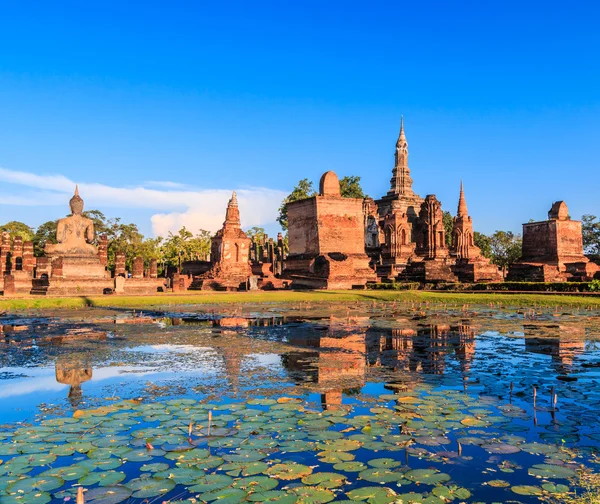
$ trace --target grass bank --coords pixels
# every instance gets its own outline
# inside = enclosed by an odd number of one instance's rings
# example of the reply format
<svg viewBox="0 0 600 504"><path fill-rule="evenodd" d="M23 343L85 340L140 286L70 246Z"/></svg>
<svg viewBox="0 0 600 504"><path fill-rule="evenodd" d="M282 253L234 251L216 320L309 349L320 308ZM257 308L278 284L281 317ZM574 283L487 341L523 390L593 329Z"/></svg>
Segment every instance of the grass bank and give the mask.
<svg viewBox="0 0 600 504"><path fill-rule="evenodd" d="M478 305L501 304L507 307L561 306L600 307L600 297L530 293L522 294L440 292L418 291L281 291L259 292L198 292L178 294L165 294L146 296L113 296L52 298L42 297L17 298L0 299L0 311L12 311L38 309L79 308L88 306L101 307L136 308L152 308L171 305L189 305L247 303L341 302L346 301L350 302L393 301L424 302L460 305Z"/></svg>

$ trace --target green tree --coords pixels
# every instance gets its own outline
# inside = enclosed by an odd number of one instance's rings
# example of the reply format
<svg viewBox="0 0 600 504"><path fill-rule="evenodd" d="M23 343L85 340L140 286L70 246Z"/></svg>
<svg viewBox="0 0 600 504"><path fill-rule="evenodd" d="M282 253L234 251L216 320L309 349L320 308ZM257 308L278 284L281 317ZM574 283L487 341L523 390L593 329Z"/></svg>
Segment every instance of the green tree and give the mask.
<svg viewBox="0 0 600 504"><path fill-rule="evenodd" d="M211 233L208 231L200 229L198 233L189 240L188 245L188 260L205 261L209 259L211 248Z"/></svg>
<svg viewBox="0 0 600 504"><path fill-rule="evenodd" d="M185 261L207 260L210 254L211 240L211 233L205 230L201 230L195 235L184 226L176 233L170 232L163 245L163 258L166 265L175 266L180 272L181 264Z"/></svg>
<svg viewBox="0 0 600 504"><path fill-rule="evenodd" d="M344 176L340 181L340 189L342 197L353 198L359 198L361 199L366 197L360 184L361 177L357 176Z"/></svg>
<svg viewBox="0 0 600 504"><path fill-rule="evenodd" d="M57 220L48 221L40 225L36 230L32 240L34 245L34 255L38 257L44 255L44 248L47 243L53 244L57 243L56 236L57 224Z"/></svg>
<svg viewBox="0 0 600 504"><path fill-rule="evenodd" d="M493 258L492 257L492 251L491 238L484 234L478 232L474 232L474 236L473 237L475 246L479 247L483 256L489 259Z"/></svg>
<svg viewBox="0 0 600 504"><path fill-rule="evenodd" d="M449 211L443 211L443 222L446 238L446 243L447 247L451 247L452 245L453 218Z"/></svg>
<svg viewBox="0 0 600 504"><path fill-rule="evenodd" d="M0 227L0 232L8 232L13 240L17 236L21 236L24 241L29 241L33 240L34 232L32 228L21 222L17 221L11 221L1 226Z"/></svg>
<svg viewBox="0 0 600 504"><path fill-rule="evenodd" d="M264 228L260 227L253 227L246 231L246 234L249 238L254 239L255 237L260 240L261 239L266 235Z"/></svg>
<svg viewBox="0 0 600 504"><path fill-rule="evenodd" d="M505 273L508 266L521 257L522 240L521 235L513 233L509 231L497 231L490 237L491 253L491 262L502 268L503 272Z"/></svg>
<svg viewBox="0 0 600 504"><path fill-rule="evenodd" d="M288 226L288 217L287 204L296 201L308 198L317 194L313 188L313 183L306 178L301 180L300 180L291 193L283 200L279 209L279 214L277 218L278 223L280 224L283 230L287 230Z"/></svg>
<svg viewBox="0 0 600 504"><path fill-rule="evenodd" d="M587 214L582 217L583 248L586 254L598 256L600 253L600 222L598 221L596 216Z"/></svg>

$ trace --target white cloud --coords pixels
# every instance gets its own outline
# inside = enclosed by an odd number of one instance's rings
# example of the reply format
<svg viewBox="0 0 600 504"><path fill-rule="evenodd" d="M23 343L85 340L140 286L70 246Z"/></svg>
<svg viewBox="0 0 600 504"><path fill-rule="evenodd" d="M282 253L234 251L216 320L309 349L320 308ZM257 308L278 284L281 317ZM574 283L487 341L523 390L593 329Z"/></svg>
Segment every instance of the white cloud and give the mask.
<svg viewBox="0 0 600 504"><path fill-rule="evenodd" d="M152 229L155 236L166 236L170 230L175 232L184 225L193 232L203 228L214 233L223 223L226 206L233 189L237 191L243 228L268 225L274 223L281 200L287 195L284 191L260 187L252 188L210 189L190 188L178 183L166 181L161 182L151 181L140 186L130 187L116 187L98 183L79 183L79 191L88 208L97 208L101 210L107 207L149 209L158 211L151 217ZM67 205L69 195L73 192L76 182L61 175L42 175L0 168L0 182L28 187L30 190L20 190L17 194L5 188L0 195L0 204L7 205L34 206L47 205Z"/></svg>

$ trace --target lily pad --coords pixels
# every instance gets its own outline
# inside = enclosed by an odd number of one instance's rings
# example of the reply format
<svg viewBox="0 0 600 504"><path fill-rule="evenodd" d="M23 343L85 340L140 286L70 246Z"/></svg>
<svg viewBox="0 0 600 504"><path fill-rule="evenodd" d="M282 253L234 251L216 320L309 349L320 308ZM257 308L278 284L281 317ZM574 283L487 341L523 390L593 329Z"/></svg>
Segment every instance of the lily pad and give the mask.
<svg viewBox="0 0 600 504"><path fill-rule="evenodd" d="M84 493L86 504L118 504L130 498L133 492L127 487L120 485L114 486L91 489Z"/></svg>
<svg viewBox="0 0 600 504"><path fill-rule="evenodd" d="M528 496L539 496L543 494L542 489L538 487L529 485L519 485L511 487L511 491L519 495Z"/></svg>
<svg viewBox="0 0 600 504"><path fill-rule="evenodd" d="M536 464L528 470L529 474L535 476L552 479L559 478L567 479L576 477L576 472L572 469L561 465L545 464Z"/></svg>
<svg viewBox="0 0 600 504"><path fill-rule="evenodd" d="M298 487L291 489L291 492L297 496L296 503L309 504L320 504L329 502L335 500L335 494L326 488L306 486L304 487Z"/></svg>
<svg viewBox="0 0 600 504"><path fill-rule="evenodd" d="M350 491L346 493L348 498L353 501L365 501L370 504L387 504L395 501L396 495L392 489L384 487L362 487Z"/></svg>
<svg viewBox="0 0 600 504"><path fill-rule="evenodd" d="M348 478L345 475L336 473L328 472L324 472L320 473L314 473L301 479L305 485L312 485L320 487L329 489L339 487L345 484Z"/></svg>
<svg viewBox="0 0 600 504"><path fill-rule="evenodd" d="M136 498L141 498L156 497L167 493L175 488L175 482L168 479L158 479L147 477L145 478L137 478L132 480L127 483L127 487L133 491L132 497Z"/></svg>
<svg viewBox="0 0 600 504"><path fill-rule="evenodd" d="M290 480L299 479L309 475L313 472L312 468L303 464L293 463L282 463L271 466L265 473L272 477L283 480Z"/></svg>

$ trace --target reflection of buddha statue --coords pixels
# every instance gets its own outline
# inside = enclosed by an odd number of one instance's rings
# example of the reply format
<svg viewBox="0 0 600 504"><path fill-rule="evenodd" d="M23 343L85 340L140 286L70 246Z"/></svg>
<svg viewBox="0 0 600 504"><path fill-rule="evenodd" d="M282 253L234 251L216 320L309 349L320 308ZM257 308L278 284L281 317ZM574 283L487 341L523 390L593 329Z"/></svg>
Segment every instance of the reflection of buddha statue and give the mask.
<svg viewBox="0 0 600 504"><path fill-rule="evenodd" d="M92 370L91 365L87 365L82 363L78 364L56 362L55 369L56 379L58 383L70 385L68 398L72 406L75 407L80 403L83 396L81 386L82 383L88 381L92 378Z"/></svg>
<svg viewBox="0 0 600 504"><path fill-rule="evenodd" d="M95 238L94 225L92 220L82 215L84 206L84 202L79 195L77 186L76 185L75 193L70 202L71 215L58 221L56 234L57 244L46 244L45 251L48 256L97 257L98 252L96 247L92 243Z"/></svg>

